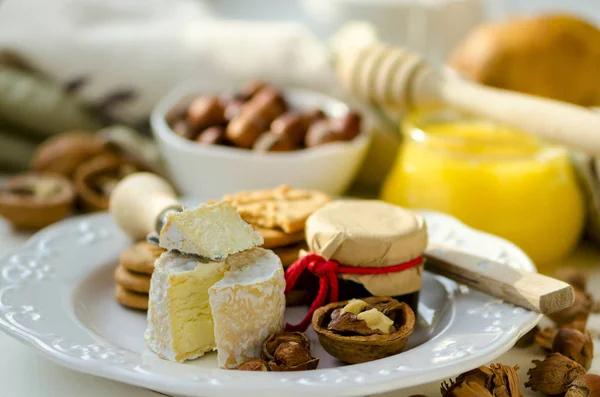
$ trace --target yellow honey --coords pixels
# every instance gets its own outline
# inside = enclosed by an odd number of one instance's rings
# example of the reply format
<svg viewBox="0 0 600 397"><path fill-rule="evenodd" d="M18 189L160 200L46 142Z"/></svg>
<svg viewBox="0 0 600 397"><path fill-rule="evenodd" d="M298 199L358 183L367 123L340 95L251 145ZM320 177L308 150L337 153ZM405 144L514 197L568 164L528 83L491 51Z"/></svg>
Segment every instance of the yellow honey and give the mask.
<svg viewBox="0 0 600 397"><path fill-rule="evenodd" d="M413 114L403 124L404 141L392 170L385 181L381 194L383 200L410 208L435 210L453 215L472 227L506 238L524 250L542 271L568 255L577 244L584 224L584 201L568 157L568 151L563 148L543 144L533 137L491 122L461 115L451 110L438 110Z"/></svg>

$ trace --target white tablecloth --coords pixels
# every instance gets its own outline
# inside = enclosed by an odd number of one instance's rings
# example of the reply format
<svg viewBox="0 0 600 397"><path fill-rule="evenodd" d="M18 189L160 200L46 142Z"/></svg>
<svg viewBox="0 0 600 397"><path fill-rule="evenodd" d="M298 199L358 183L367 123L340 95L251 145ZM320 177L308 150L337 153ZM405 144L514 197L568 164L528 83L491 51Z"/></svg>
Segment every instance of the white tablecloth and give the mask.
<svg viewBox="0 0 600 397"><path fill-rule="evenodd" d="M14 340L0 332L0 397L7 397L118 397L157 397L158 393L75 372L53 363L34 350ZM592 290L600 291L600 250L582 246L567 263L581 266L591 276ZM526 379L526 372L531 366L530 361L534 358L542 358L539 349L532 347L524 350L515 348L494 361L510 365L517 365L521 367L519 374L523 383ZM27 239L29 235L13 233L6 223L0 219L0 254L4 254L21 244ZM384 397L406 397L416 394L424 394L432 397L440 395L439 389L440 383L436 382L410 389L385 394ZM596 359L590 372L600 373L600 341L596 339ZM591 327L596 330L600 330L600 316L595 316L591 321ZM528 390L524 393L526 397L539 395Z"/></svg>

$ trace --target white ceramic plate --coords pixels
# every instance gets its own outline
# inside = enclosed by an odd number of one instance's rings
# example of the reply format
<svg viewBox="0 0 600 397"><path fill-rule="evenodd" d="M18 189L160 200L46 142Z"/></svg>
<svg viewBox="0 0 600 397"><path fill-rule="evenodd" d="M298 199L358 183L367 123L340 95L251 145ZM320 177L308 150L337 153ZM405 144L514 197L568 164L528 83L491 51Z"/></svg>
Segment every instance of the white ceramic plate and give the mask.
<svg viewBox="0 0 600 397"><path fill-rule="evenodd" d="M314 353L322 360L318 370L282 373L262 373L218 370L214 353L194 362L179 364L161 360L146 349L143 340L145 314L121 308L114 300L112 273L120 252L131 244L106 214L96 214L60 222L38 233L24 246L0 260L0 329L39 350L52 360L72 369L175 395L214 397L249 397L362 396L421 384L453 376L492 360L512 347L519 337L532 328L540 319L539 315L501 302L443 278L426 272L421 297L418 325L403 354L360 365L344 366L323 352L311 330ZM472 230L450 217L435 213L423 213L427 220L431 240L533 271L532 262L515 246L501 239ZM291 321L299 319L304 312L301 307L288 312Z"/></svg>

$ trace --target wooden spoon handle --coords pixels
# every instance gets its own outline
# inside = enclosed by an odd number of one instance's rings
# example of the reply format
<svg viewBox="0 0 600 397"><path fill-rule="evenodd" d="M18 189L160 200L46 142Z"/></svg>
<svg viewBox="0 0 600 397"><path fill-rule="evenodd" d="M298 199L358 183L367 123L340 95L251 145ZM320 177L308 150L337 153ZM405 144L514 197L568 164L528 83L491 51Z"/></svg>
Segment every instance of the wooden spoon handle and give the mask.
<svg viewBox="0 0 600 397"><path fill-rule="evenodd" d="M109 211L113 218L120 228L134 240L144 239L150 232L160 232L161 225L158 225L162 214L168 209L180 210L181 206L177 199L176 193L170 184L162 178L152 173L135 173L128 176L118 183L111 194Z"/></svg>
<svg viewBox="0 0 600 397"><path fill-rule="evenodd" d="M424 70L415 79L412 86L412 97L415 104L435 100L466 112L472 113L537 136L546 140L559 143L579 149L593 155L600 154L600 115L588 109L568 103L485 86L463 80L456 76L440 74L432 70Z"/></svg>
<svg viewBox="0 0 600 397"><path fill-rule="evenodd" d="M565 309L573 305L575 297L573 288L569 284L540 274L513 268L509 266L460 251L441 246L430 245L425 253L427 270L444 276L502 300L542 314L548 314Z"/></svg>

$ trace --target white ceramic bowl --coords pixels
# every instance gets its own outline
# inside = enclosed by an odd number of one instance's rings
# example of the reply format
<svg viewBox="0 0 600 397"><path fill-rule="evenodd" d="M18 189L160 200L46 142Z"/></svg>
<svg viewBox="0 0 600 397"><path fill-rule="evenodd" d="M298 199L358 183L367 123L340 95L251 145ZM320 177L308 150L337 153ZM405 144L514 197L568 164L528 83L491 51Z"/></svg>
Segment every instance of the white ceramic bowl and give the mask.
<svg viewBox="0 0 600 397"><path fill-rule="evenodd" d="M212 93L217 94L234 89L234 85L215 82L207 82L200 85L191 86L187 85L176 88L161 101L153 111L151 118L152 129L166 163L170 177L182 194L199 197L218 197L235 191L275 187L281 184L288 184L296 188L317 189L332 195L342 195L351 184L359 168L368 147L370 135L368 121L363 118L363 132L352 141L332 143L318 147L291 152L267 153L259 153L251 150L222 146L204 146L176 135L167 124L165 117L172 109L186 102L195 95ZM301 110L319 107L330 116L339 117L348 111L348 107L343 103L335 99L315 92L297 89L285 89L284 94L291 107Z"/></svg>

